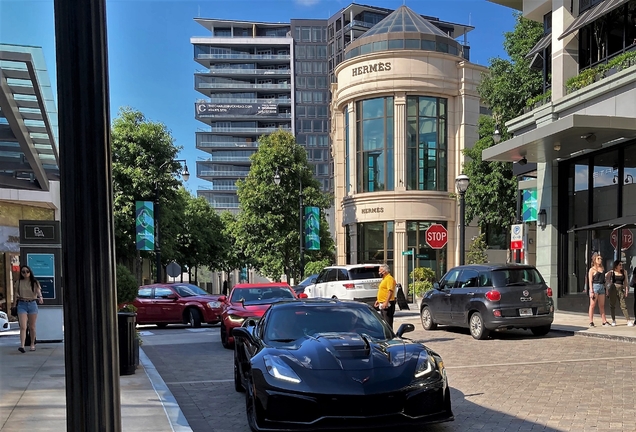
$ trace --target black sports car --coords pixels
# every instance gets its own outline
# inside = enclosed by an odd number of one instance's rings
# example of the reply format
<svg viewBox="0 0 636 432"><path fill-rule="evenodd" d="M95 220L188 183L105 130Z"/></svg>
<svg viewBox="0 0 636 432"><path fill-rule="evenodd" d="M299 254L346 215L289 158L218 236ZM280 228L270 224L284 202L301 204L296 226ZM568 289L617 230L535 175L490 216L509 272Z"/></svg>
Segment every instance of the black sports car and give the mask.
<svg viewBox="0 0 636 432"><path fill-rule="evenodd" d="M441 357L424 345L401 337L405 333L415 330L413 324L402 324L395 335L375 310L363 303L323 299L286 300L272 305L260 320L247 320L243 325L232 330L235 339L234 370L235 387L237 391L246 391L246 412L251 431L274 430L309 430L387 427L401 425L419 425L453 420L448 382Z"/></svg>

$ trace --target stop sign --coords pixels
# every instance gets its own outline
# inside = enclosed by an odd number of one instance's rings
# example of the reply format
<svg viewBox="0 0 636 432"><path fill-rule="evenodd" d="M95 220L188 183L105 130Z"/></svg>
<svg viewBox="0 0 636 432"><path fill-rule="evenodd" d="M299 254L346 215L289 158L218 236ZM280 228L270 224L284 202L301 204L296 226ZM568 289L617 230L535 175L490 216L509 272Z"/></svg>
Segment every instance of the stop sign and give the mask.
<svg viewBox="0 0 636 432"><path fill-rule="evenodd" d="M426 234L426 241L429 246L434 249L440 249L447 245L448 235L447 229L443 225L439 224L433 224L427 229Z"/></svg>
<svg viewBox="0 0 636 432"><path fill-rule="evenodd" d="M621 247L623 251L624 250L629 249L633 244L634 237L632 231L624 228L622 231ZM618 230L614 230L611 234L610 241L613 248L616 249L617 247Z"/></svg>

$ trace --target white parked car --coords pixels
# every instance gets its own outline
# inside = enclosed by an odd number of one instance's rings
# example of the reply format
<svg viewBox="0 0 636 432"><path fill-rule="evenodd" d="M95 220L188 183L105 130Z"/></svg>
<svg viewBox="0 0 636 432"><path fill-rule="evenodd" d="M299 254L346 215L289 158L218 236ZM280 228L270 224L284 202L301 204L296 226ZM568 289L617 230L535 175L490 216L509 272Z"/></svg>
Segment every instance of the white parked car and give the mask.
<svg viewBox="0 0 636 432"><path fill-rule="evenodd" d="M2 311L0 311L0 331L6 331L10 330L9 321L8 317L6 313Z"/></svg>
<svg viewBox="0 0 636 432"><path fill-rule="evenodd" d="M373 305L376 299L378 286L382 278L379 273L380 264L357 264L353 265L330 266L323 269L319 274L314 284L306 287L304 292L310 298L332 298L361 301Z"/></svg>

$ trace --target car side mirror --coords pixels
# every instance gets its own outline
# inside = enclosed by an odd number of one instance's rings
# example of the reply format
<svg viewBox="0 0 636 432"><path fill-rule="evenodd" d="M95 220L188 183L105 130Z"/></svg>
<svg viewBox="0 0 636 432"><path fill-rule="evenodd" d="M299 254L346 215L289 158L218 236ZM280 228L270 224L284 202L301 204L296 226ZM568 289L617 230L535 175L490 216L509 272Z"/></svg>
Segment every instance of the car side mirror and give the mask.
<svg viewBox="0 0 636 432"><path fill-rule="evenodd" d="M176 294L170 294L165 297L167 299L175 300L179 298L178 297Z"/></svg>
<svg viewBox="0 0 636 432"><path fill-rule="evenodd" d="M433 288L436 290L440 290L440 286L438 282L434 282L433 284Z"/></svg>
<svg viewBox="0 0 636 432"><path fill-rule="evenodd" d="M253 342L254 340L252 333L247 330L246 328L242 327L236 327L231 330L231 334L234 338L241 339L245 339L250 342Z"/></svg>
<svg viewBox="0 0 636 432"><path fill-rule="evenodd" d="M308 296L308 295L303 292L304 293L300 293L298 296L298 298L304 299L309 297Z"/></svg>
<svg viewBox="0 0 636 432"><path fill-rule="evenodd" d="M412 324L408 323L404 323L402 324L401 324L397 331L396 335L401 338L403 334L414 331L416 327Z"/></svg>
<svg viewBox="0 0 636 432"><path fill-rule="evenodd" d="M225 303L227 301L227 297L225 295L221 295L218 299L219 302Z"/></svg>

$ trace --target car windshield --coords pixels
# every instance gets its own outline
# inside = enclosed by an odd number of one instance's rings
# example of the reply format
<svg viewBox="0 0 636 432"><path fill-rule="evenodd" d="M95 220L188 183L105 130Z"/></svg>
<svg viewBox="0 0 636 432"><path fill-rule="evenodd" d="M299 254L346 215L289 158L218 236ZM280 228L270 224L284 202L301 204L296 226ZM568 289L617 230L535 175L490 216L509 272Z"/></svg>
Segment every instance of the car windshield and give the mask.
<svg viewBox="0 0 636 432"><path fill-rule="evenodd" d="M524 268L518 269L516 268L512 269L508 268L506 269L494 270L492 273L492 278L493 286L497 287L516 286L521 286L542 284L544 282L541 276L537 270L533 268Z"/></svg>
<svg viewBox="0 0 636 432"><path fill-rule="evenodd" d="M289 287L263 287L261 288L235 288L231 295L230 302L239 302L243 301L245 303L262 303L267 300L286 299L290 299L295 298Z"/></svg>
<svg viewBox="0 0 636 432"><path fill-rule="evenodd" d="M273 309L270 312L265 333L266 339L272 342L289 342L304 337L314 337L323 333L354 333L363 334L377 340L387 340L393 337L389 328L385 325L376 312L366 306L360 307L352 307L348 305L330 305L306 307L285 305L284 307Z"/></svg>
<svg viewBox="0 0 636 432"><path fill-rule="evenodd" d="M182 285L174 285L173 287L181 297L199 296L204 295L209 295L209 293L198 287L194 285L188 284L184 284Z"/></svg>
<svg viewBox="0 0 636 432"><path fill-rule="evenodd" d="M381 278L379 271L380 266L371 266L367 267L361 267L353 268L348 270L350 280L359 280L366 279Z"/></svg>
<svg viewBox="0 0 636 432"><path fill-rule="evenodd" d="M306 278L297 285L298 286L307 286L314 283L317 276L318 275L314 274Z"/></svg>

